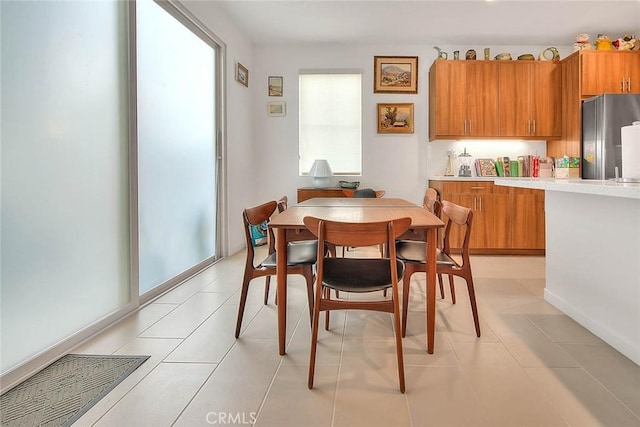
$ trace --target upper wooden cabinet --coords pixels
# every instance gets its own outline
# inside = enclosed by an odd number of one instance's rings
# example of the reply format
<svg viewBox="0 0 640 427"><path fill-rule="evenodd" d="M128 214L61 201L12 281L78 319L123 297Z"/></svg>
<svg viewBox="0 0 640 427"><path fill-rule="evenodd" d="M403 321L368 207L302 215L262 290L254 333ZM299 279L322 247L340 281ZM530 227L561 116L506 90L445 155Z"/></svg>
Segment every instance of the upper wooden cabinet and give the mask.
<svg viewBox="0 0 640 427"><path fill-rule="evenodd" d="M430 139L493 138L520 138L533 139L561 137L561 69L558 64L543 62L473 61L435 60L429 72L430 93L429 116Z"/></svg>
<svg viewBox="0 0 640 427"><path fill-rule="evenodd" d="M430 69L429 78L430 113L429 124L430 140L437 139L457 139L465 137L480 137L497 134L498 128L497 112L498 108L498 66L496 62L488 61L458 61L436 60Z"/></svg>
<svg viewBox="0 0 640 427"><path fill-rule="evenodd" d="M561 61L562 71L562 106L563 130L561 139L547 142L547 155L555 157L570 156L581 157L581 114L582 100L605 93L640 93L640 51L588 51L582 50L572 54Z"/></svg>
<svg viewBox="0 0 640 427"><path fill-rule="evenodd" d="M636 51L582 51L580 54L581 69L580 73L581 83L581 95L584 97L589 96L593 96L605 93L640 93L640 53Z"/></svg>
<svg viewBox="0 0 640 427"><path fill-rule="evenodd" d="M499 71L499 135L505 137L535 137L547 139L561 137L562 131L561 108L561 88L562 78L561 67L557 64L546 62L529 62L517 61L501 64Z"/></svg>

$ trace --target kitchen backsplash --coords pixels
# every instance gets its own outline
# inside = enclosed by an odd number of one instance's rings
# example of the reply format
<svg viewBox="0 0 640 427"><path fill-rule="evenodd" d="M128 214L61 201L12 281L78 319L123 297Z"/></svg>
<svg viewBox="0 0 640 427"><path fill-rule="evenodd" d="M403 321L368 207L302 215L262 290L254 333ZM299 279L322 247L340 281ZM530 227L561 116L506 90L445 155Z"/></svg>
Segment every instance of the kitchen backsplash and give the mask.
<svg viewBox="0 0 640 427"><path fill-rule="evenodd" d="M457 156L463 152L466 147L467 153L471 155L472 165L474 160L480 158L490 158L495 159L499 157L508 157L516 159L518 156L529 155L536 155L542 158L546 157L546 141L534 141L512 140L507 141L499 140L464 140L460 141L438 141L430 142L427 149L427 174L431 177L444 175L447 165L448 158L447 153L448 150L455 150L456 158L453 163L453 173L457 176L460 165ZM474 166L472 168L472 176L477 176Z"/></svg>

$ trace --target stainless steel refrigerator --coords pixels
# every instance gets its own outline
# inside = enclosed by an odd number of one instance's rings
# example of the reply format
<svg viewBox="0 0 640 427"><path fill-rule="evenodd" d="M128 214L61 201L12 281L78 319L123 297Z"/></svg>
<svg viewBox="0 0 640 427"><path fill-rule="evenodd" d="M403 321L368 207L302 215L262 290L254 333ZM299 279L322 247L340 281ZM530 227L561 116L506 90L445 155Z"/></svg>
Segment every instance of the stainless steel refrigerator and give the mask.
<svg viewBox="0 0 640 427"><path fill-rule="evenodd" d="M582 178L603 180L622 177L621 140L621 127L630 125L635 121L640 120L640 94L603 94L583 101L582 106Z"/></svg>

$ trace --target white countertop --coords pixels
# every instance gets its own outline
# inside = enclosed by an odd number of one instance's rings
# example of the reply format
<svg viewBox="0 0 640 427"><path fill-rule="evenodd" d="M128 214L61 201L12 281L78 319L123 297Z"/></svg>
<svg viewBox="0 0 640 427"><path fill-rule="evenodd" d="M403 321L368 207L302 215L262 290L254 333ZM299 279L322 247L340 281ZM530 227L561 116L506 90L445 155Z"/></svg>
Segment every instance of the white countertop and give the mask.
<svg viewBox="0 0 640 427"><path fill-rule="evenodd" d="M497 185L536 189L552 191L565 192L627 198L640 199L640 183L621 183L610 180L593 180L571 179L537 178L494 178L493 182Z"/></svg>
<svg viewBox="0 0 640 427"><path fill-rule="evenodd" d="M478 177L478 176L469 177L447 176L429 176L427 180L434 181L471 181L469 182L476 181L494 181L500 177L482 176ZM515 178L499 178L509 180Z"/></svg>

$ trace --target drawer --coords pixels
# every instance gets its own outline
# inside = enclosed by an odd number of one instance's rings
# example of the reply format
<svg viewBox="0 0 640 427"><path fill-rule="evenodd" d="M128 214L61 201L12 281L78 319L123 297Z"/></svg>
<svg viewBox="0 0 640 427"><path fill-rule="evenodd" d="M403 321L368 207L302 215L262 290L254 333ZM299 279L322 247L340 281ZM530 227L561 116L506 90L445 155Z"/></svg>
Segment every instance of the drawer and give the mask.
<svg viewBox="0 0 640 427"><path fill-rule="evenodd" d="M443 194L510 194L510 187L502 186L496 186L492 181L441 181L441 190Z"/></svg>

